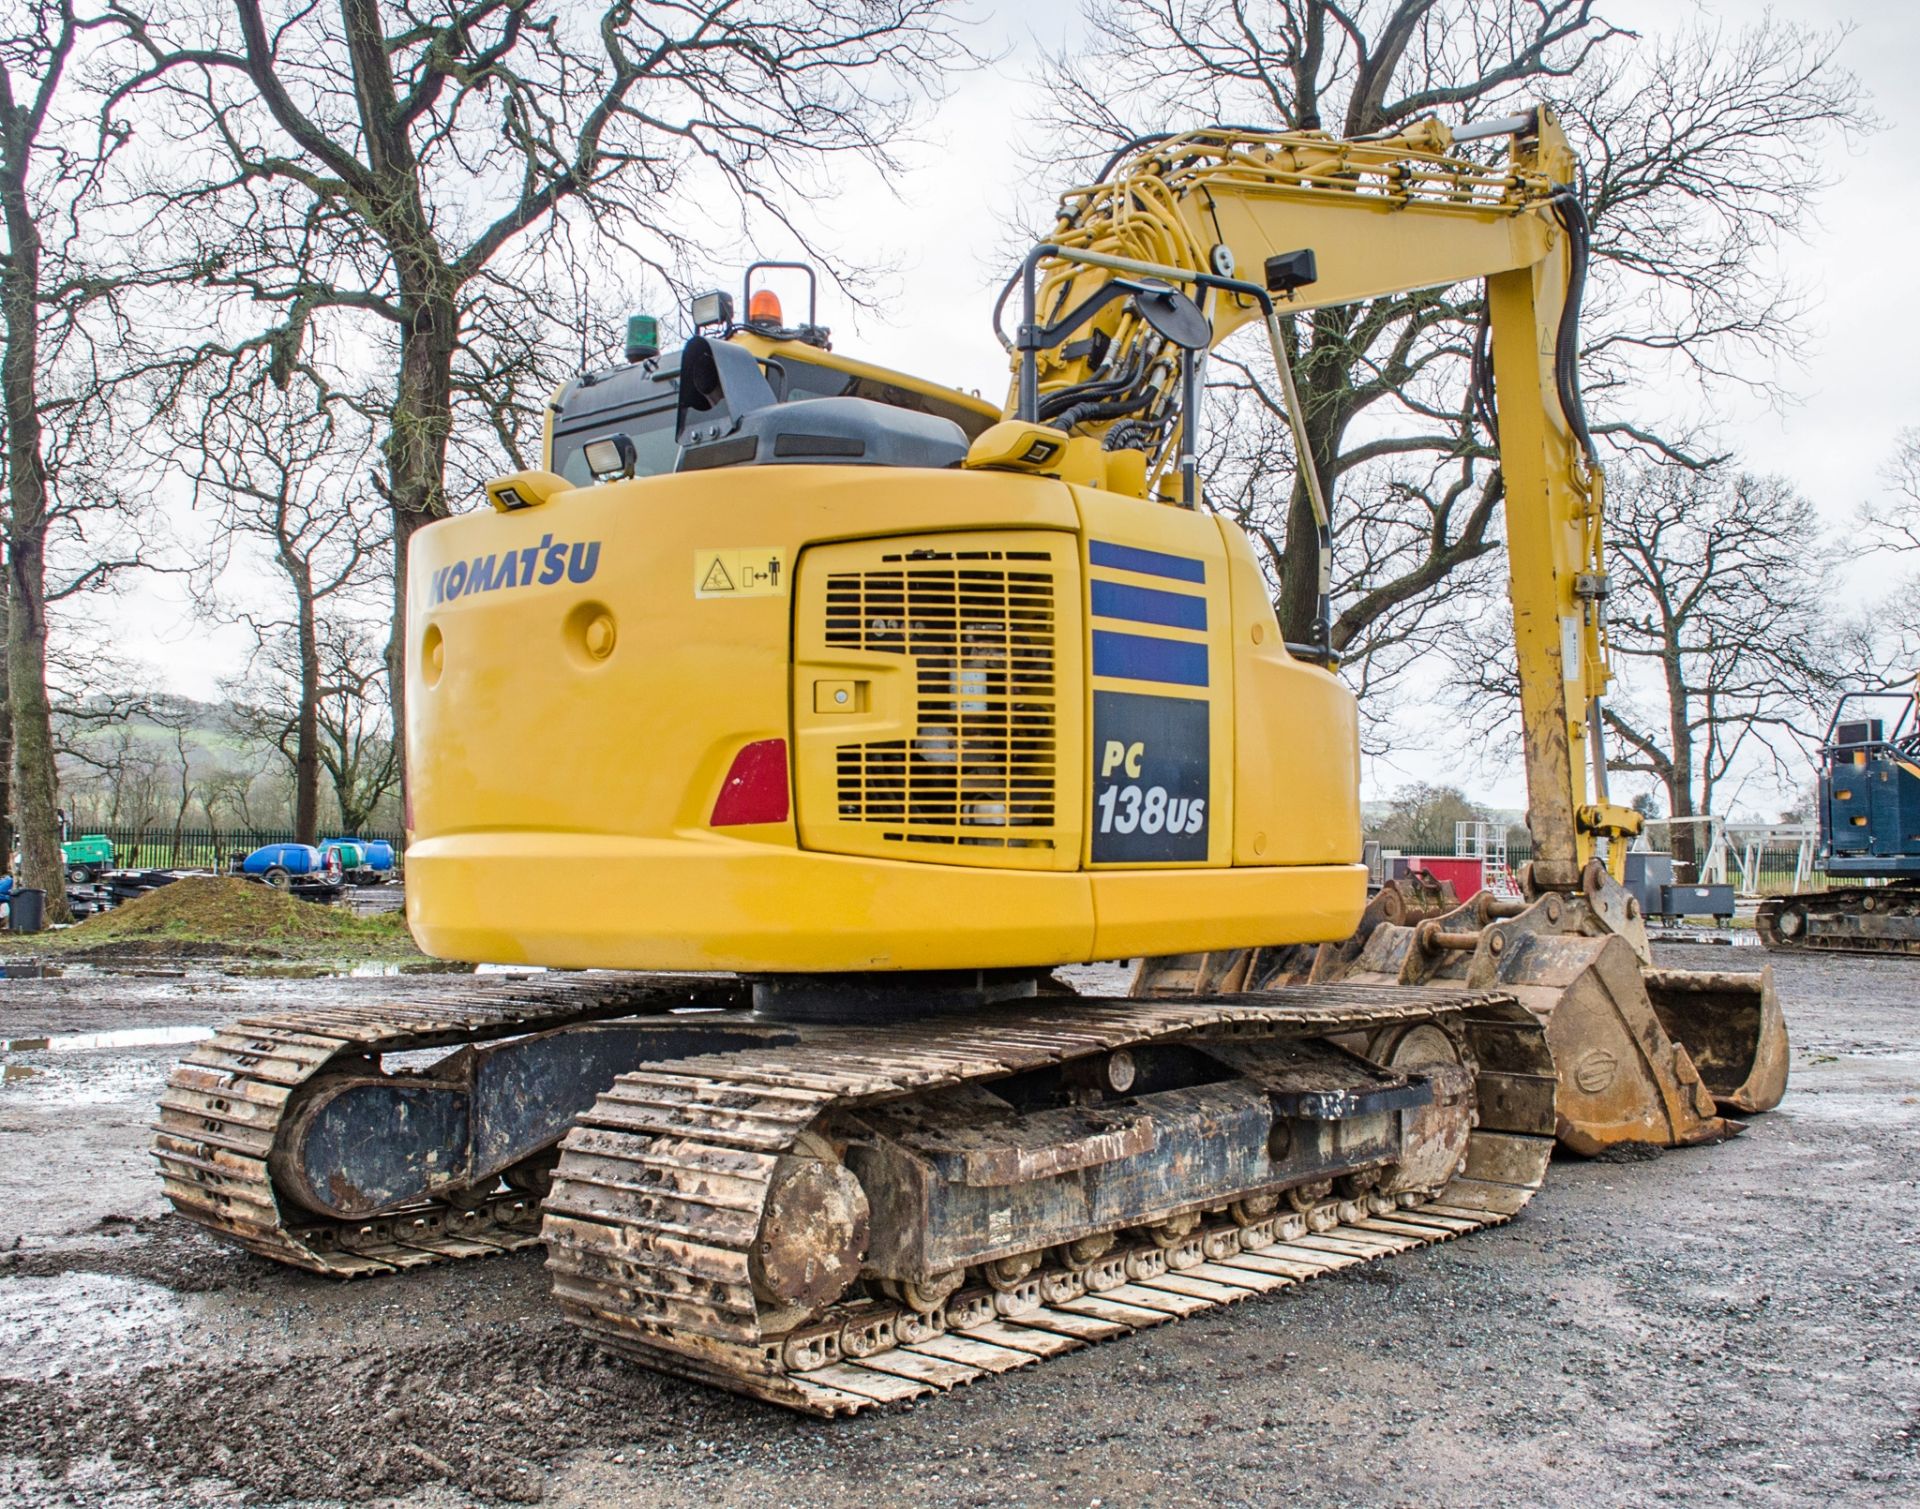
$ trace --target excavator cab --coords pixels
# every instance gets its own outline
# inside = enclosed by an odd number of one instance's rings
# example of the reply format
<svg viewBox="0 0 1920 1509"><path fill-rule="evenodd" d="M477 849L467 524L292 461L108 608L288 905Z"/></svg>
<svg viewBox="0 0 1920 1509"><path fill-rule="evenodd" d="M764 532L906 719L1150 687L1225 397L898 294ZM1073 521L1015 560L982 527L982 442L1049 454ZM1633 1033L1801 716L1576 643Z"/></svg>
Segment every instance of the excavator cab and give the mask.
<svg viewBox="0 0 1920 1509"><path fill-rule="evenodd" d="M577 488L603 481L660 476L684 468L680 437L687 417L681 403L681 365L687 349L699 348L710 362L715 341L752 359L766 391L759 401L783 405L821 399L852 399L948 422L970 443L1001 417L995 404L835 353L829 331L815 323L815 310L798 326L783 325L781 306L769 289L750 286L754 273L772 264L754 264L742 297L750 312L746 322L735 323L732 297L715 290L696 299L695 319L708 316L688 348L663 352L658 345L657 322L645 315L631 320L625 364L585 372L561 386L548 402L542 467ZM723 394L710 390L698 412L707 425L719 424L730 417ZM587 451L600 442L605 461L597 470ZM806 459L792 446L780 459ZM702 389L716 387L709 377Z"/></svg>

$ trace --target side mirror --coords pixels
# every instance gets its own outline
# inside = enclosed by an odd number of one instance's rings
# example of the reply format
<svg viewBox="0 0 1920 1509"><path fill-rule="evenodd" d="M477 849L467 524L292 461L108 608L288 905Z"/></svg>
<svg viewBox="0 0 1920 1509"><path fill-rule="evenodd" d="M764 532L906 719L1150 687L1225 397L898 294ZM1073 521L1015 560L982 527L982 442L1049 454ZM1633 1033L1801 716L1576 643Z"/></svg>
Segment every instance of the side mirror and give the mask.
<svg viewBox="0 0 1920 1509"><path fill-rule="evenodd" d="M1170 285L1142 281L1132 284L1134 306L1152 329L1172 345L1188 351L1205 351L1212 343L1212 331L1210 323L1196 302L1184 293Z"/></svg>
<svg viewBox="0 0 1920 1509"><path fill-rule="evenodd" d="M743 347L697 335L684 348L679 371L679 400L675 434L681 446L706 442L730 434L743 414L777 403L777 397L754 356Z"/></svg>

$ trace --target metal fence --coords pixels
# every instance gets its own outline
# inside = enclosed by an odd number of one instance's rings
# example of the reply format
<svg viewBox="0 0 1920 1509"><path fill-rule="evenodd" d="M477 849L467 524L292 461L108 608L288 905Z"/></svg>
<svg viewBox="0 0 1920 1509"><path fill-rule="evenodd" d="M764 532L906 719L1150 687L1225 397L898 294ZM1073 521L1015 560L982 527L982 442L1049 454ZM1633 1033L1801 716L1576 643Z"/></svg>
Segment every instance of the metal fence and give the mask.
<svg viewBox="0 0 1920 1509"><path fill-rule="evenodd" d="M173 828L169 825L154 823L139 825L97 825L77 827L68 833L69 840L102 835L113 844L115 869L189 869L227 871L232 860L266 844L297 842L293 829L248 829ZM367 840L380 839L390 843L398 856L404 849L406 835L400 830L369 829L352 836ZM323 829L321 839L344 835Z"/></svg>
<svg viewBox="0 0 1920 1509"><path fill-rule="evenodd" d="M1817 866L1813 830L1777 825L1771 829L1728 827L1717 867L1710 864L1713 852L1703 836L1696 848L1698 859L1694 870L1714 872L1677 877L1686 880L1724 879L1745 896L1765 896L1826 888L1831 881ZM1505 862L1515 873L1532 858L1532 841L1525 829L1516 827L1508 831L1505 841ZM1652 846L1658 852L1672 852L1673 842L1669 833L1656 833Z"/></svg>

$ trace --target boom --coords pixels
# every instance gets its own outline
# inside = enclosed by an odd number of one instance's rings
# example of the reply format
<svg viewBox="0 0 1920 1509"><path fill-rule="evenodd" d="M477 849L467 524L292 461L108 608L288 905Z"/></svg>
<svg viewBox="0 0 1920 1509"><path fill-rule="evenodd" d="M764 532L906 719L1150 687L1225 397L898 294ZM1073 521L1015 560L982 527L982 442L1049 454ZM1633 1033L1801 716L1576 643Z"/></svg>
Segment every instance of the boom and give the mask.
<svg viewBox="0 0 1920 1509"><path fill-rule="evenodd" d="M1108 454L1140 451L1162 495L1192 507L1199 499L1191 465L1178 481L1199 356L1184 358L1149 317L1155 279L1189 286L1210 323L1209 348L1263 317L1301 435L1280 317L1477 278L1486 280L1509 548L1510 586L1522 700L1536 887L1570 889L1598 851L1616 874L1639 815L1608 800L1598 707L1610 677L1604 620L1603 481L1581 411L1572 363L1587 244L1568 141L1544 108L1464 133L1431 118L1396 136L1345 142L1320 134L1213 130L1153 139L1120 155L1096 184L1065 193L1050 241L1028 263L1034 310L1015 344L1024 369L1008 405L1011 415L1097 441ZM1486 164L1459 154L1457 143L1498 134L1510 137L1505 160ZM1327 548L1326 512L1316 478L1307 479ZM1241 281L1252 268L1264 272L1261 284ZM1116 282L1133 296L1111 297Z"/></svg>

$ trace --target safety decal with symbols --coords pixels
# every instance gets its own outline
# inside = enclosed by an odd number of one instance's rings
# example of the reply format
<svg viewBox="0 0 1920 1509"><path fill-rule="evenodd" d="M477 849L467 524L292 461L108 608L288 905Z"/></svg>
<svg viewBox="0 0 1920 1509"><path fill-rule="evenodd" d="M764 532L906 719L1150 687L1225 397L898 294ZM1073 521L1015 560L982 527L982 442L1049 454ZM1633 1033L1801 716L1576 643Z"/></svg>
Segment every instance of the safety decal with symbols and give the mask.
<svg viewBox="0 0 1920 1509"><path fill-rule="evenodd" d="M694 595L698 598L718 598L786 595L789 579L787 552L784 547L726 547L696 549L694 560Z"/></svg>
<svg viewBox="0 0 1920 1509"><path fill-rule="evenodd" d="M1199 700L1115 692L1094 692L1092 858L1094 863L1204 861L1208 855L1209 747L1209 703Z"/></svg>

